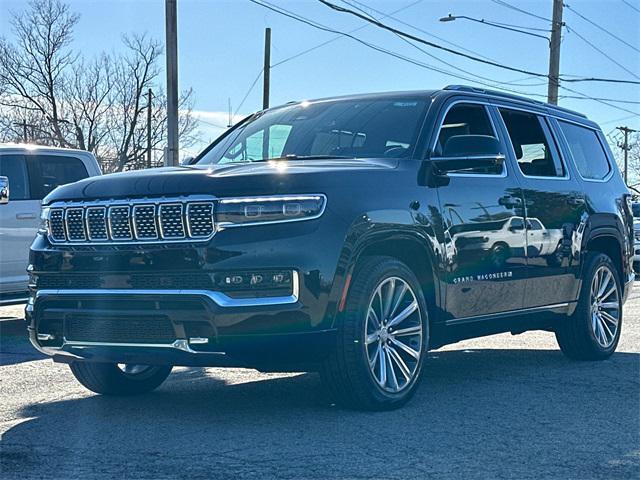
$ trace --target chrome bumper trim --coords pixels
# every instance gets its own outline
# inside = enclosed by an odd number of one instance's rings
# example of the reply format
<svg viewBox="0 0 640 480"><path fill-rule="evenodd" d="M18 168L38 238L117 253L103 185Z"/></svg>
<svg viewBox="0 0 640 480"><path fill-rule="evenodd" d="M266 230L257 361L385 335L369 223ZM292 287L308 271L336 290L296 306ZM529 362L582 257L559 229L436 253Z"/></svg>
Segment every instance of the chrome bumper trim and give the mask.
<svg viewBox="0 0 640 480"><path fill-rule="evenodd" d="M45 289L36 291L36 302L39 297L49 295L53 296L72 295L147 295L160 296L164 295L171 296L189 295L207 297L217 305L224 308L253 307L293 304L297 302L299 297L299 277L297 271L292 271L292 294L287 296L273 297L239 298L233 298L221 292L205 290L179 290L169 289L161 290L139 289Z"/></svg>

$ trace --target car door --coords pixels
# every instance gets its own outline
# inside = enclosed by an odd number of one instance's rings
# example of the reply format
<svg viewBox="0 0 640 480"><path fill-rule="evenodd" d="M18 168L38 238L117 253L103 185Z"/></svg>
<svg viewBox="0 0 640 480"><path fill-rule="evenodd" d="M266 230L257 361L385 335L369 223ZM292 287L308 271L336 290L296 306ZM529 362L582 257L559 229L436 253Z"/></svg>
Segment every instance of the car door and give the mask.
<svg viewBox="0 0 640 480"><path fill-rule="evenodd" d="M448 173L446 178L437 188L442 219L443 238L451 238L451 247L442 249L446 255L444 279L446 284L445 307L449 321L453 322L483 315L504 312L522 308L526 276L525 230L523 225L524 209L522 193L507 163L492 169L468 170L464 172ZM449 138L458 135L483 135L498 136L491 113L486 105L469 101L454 101L444 107L437 122L438 130L432 148L432 157L442 156L443 148ZM519 218L521 227L508 230L513 218ZM506 146L502 141L502 147L506 150Z"/></svg>
<svg viewBox="0 0 640 480"><path fill-rule="evenodd" d="M528 277L524 303L524 308L531 308L563 304L575 299L578 286L579 264L580 259L572 254L571 248L573 235L585 218L585 198L576 180L572 175L553 135L549 121L544 113L526 111L504 105L498 107L500 127L509 139L508 153L516 167L515 172L522 187L526 208L526 216L530 227L527 232L527 263ZM531 228L535 224L538 228Z"/></svg>
<svg viewBox="0 0 640 480"><path fill-rule="evenodd" d="M9 202L0 206L0 294L13 293L27 291L27 279L26 268L28 263L29 247L34 237L38 227L40 206L40 201L31 198L27 167L25 157L20 154L2 154L0 158L0 176L6 176L9 180Z"/></svg>

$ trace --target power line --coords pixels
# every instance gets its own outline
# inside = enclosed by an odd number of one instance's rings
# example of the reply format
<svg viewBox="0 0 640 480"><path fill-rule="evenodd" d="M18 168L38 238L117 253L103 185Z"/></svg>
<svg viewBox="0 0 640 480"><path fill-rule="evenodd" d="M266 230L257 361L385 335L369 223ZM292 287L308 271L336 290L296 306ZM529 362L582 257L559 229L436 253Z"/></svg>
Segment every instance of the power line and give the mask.
<svg viewBox="0 0 640 480"><path fill-rule="evenodd" d="M311 52L335 41L344 37L340 34L326 41L320 43L312 47L308 48L282 60L275 63L270 66L273 68L297 58ZM394 18L392 16L413 6L425 0L417 0L403 7L393 11L387 14L383 14L383 18ZM354 33L368 27L370 25L366 24L347 32L350 33Z"/></svg>
<svg viewBox="0 0 640 480"><path fill-rule="evenodd" d="M640 49L614 34L597 23L591 20L579 12L569 5L565 3L564 6L578 16L584 20L605 33L611 37L615 39L636 51L636 52L640 52Z"/></svg>
<svg viewBox="0 0 640 480"><path fill-rule="evenodd" d="M383 15L381 19L387 17L402 25L406 26L412 29L430 37L439 40L444 43L470 53L487 60L498 61L496 60L474 51L456 43L450 41L443 37L434 34L426 30L406 22L394 16L395 12L389 15L384 16L382 12L372 7L356 0L352 2L361 6L361 7L365 7L374 12L380 15Z"/></svg>
<svg viewBox="0 0 640 480"><path fill-rule="evenodd" d="M527 95L545 97L544 95L533 94L492 84L478 80L476 76L472 78L463 76L411 58L384 48L361 39L348 33L339 31L308 19L278 6L276 6L264 0L248 0L251 2L285 16L301 22L320 30L338 34L345 36L372 49L423 68L464 80L495 88L501 88L506 91L523 95Z"/></svg>
<svg viewBox="0 0 640 480"><path fill-rule="evenodd" d="M617 99L606 98L596 97L589 97L588 100L601 101L605 101L614 103L629 104L636 105L640 105L640 101L625 100ZM568 99L586 99L588 98L578 96L568 95L562 95L561 98Z"/></svg>
<svg viewBox="0 0 640 480"><path fill-rule="evenodd" d="M635 115L630 115L619 118L614 119L603 122L600 122L600 125L604 125L614 123L616 123L634 118L639 116L634 114ZM615 128L614 128L610 133L617 129Z"/></svg>
<svg viewBox="0 0 640 480"><path fill-rule="evenodd" d="M440 58L434 55L402 36L394 32L395 35L407 44L433 59L446 65L453 69L471 76L483 79L493 83L492 87L496 84L502 84L511 85L511 82L502 82L483 76L482 76L459 67ZM367 15L374 20L378 20L362 8L352 4L355 3L362 5L360 2L355 1L352 3L347 0L341 0L345 3L355 8L366 15ZM525 87L531 85L536 86L540 84L521 84L517 86ZM369 7L371 10L376 11L375 10ZM542 83L546 85L546 82Z"/></svg>
<svg viewBox="0 0 640 480"><path fill-rule="evenodd" d="M443 51L475 61L508 70L529 75L534 75L540 77L546 77L548 75L506 65L494 61L482 59L474 55L470 55L432 42L402 31L352 10L331 3L326 0L317 0L321 3L332 9L341 13L347 13L371 23L383 29L402 36L409 39Z"/></svg>
<svg viewBox="0 0 640 480"><path fill-rule="evenodd" d="M426 69L482 85L501 89L505 91L522 95L546 98L546 95L526 92L482 81L477 78L466 77L414 59L363 40L351 34L337 30L307 18L278 6L271 4L265 0L248 0L253 3L261 6L282 15L308 25L314 28L336 34L345 36L374 50ZM579 91L560 85L560 87L585 99L589 99L608 106L615 109L638 116L639 114L630 110L612 104L607 101L591 97Z"/></svg>
<svg viewBox="0 0 640 480"><path fill-rule="evenodd" d="M613 104L608 101L589 96L583 93L570 88L565 86L561 84L560 87L561 88L585 98L589 99L612 108L620 110L631 114L640 116L640 114L622 107Z"/></svg>
<svg viewBox="0 0 640 480"><path fill-rule="evenodd" d="M500 0L491 0L495 3L502 6L513 10L529 16L535 18L551 23L552 23L552 20L548 18L537 15L523 9L519 8L504 1Z"/></svg>
<svg viewBox="0 0 640 480"><path fill-rule="evenodd" d="M238 106L233 116L235 117L238 113L244 104L251 92L254 88L258 81L261 77L264 71L264 68L261 68L258 74L250 86L239 105Z"/></svg>
<svg viewBox="0 0 640 480"><path fill-rule="evenodd" d="M402 36L409 39L426 45L435 48L481 63L508 70L540 77L548 78L547 74L538 73L492 61L484 60L478 57L454 50L397 29L353 10L333 4L326 0L317 0L321 3L336 11L349 14L373 24L380 28ZM597 78L584 78L582 79L572 79L571 82L584 81L593 81L623 83L640 84L640 81Z"/></svg>
<svg viewBox="0 0 640 480"><path fill-rule="evenodd" d="M622 69L634 77L640 79L640 77L631 70L627 68L622 64L614 59L598 47L591 42L586 38L568 26L564 26L567 30L575 35L595 50Z"/></svg>
<svg viewBox="0 0 640 480"><path fill-rule="evenodd" d="M637 12L640 13L640 9L636 7L632 4L626 0L622 0L622 2Z"/></svg>

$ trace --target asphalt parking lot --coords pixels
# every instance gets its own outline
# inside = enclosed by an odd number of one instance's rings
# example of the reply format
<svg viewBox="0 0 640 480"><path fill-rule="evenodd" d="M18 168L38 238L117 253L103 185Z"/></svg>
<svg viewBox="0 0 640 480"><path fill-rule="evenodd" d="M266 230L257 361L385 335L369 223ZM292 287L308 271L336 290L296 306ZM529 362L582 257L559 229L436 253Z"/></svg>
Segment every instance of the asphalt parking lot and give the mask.
<svg viewBox="0 0 640 480"><path fill-rule="evenodd" d="M26 342L23 323L8 318L21 314L20 308L0 308L0 397L0 477L9 479L176 478L284 478L309 479L348 478L609 479L640 478L640 287L639 283L626 306L622 338L617 353L609 360L596 363L572 362L562 356L551 333L532 332L517 336L501 335L455 344L430 353L426 379L413 401L401 410L383 413L364 413L343 410L328 403L316 374L264 374L242 369L176 369L167 382L154 393L132 398L108 398L91 394L76 383L67 367L41 358Z"/></svg>

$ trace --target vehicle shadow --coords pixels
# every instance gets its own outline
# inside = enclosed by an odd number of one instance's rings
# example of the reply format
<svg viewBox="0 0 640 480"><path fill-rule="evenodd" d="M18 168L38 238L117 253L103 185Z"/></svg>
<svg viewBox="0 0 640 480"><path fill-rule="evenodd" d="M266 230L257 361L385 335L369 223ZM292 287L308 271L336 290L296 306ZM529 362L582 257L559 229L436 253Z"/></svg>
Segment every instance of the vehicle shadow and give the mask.
<svg viewBox="0 0 640 480"><path fill-rule="evenodd" d="M94 396L28 405L19 415L26 420L7 431L0 441L1 473L9 478L169 478L180 477L201 478L521 478L638 478L640 473L640 354L619 352L605 362L587 363L567 361L557 350L462 350L431 353L425 381L412 401L403 408L392 412L355 412L334 407L326 398L317 375L267 376L263 380L246 382L247 370L233 370L222 382L217 369L193 369L176 372L157 392L137 397L121 398Z"/></svg>

